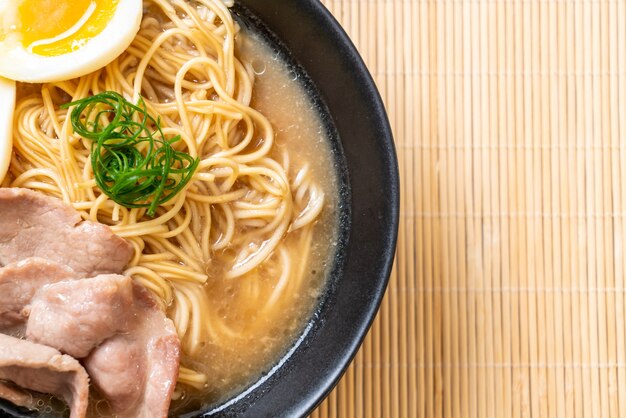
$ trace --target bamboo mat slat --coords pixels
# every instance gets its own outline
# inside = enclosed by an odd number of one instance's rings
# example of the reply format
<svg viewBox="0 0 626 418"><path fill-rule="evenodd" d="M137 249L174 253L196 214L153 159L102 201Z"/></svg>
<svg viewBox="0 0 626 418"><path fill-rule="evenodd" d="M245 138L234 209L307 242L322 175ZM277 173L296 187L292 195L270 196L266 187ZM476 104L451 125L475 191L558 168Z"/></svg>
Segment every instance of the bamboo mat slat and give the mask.
<svg viewBox="0 0 626 418"><path fill-rule="evenodd" d="M366 61L386 103L395 136L401 175L401 220L396 262L382 309L352 365L328 399L311 416L315 418L338 417L626 417L625 227L626 209L626 0L467 0L322 0L349 33Z"/></svg>

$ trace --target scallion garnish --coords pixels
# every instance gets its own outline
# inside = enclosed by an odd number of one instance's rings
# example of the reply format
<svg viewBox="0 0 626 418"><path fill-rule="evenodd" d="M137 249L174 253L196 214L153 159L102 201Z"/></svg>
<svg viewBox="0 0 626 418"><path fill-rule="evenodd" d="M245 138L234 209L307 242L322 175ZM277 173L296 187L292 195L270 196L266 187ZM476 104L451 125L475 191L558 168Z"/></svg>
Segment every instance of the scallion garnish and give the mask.
<svg viewBox="0 0 626 418"><path fill-rule="evenodd" d="M180 140L180 135L168 140L162 132L159 121L149 115L144 101L141 97L136 106L116 92L108 91L63 105L62 108L74 107L71 113L71 124L76 134L92 141L91 161L96 183L101 190L114 201L123 206L130 208L147 207L148 216L154 216L158 207L171 199L182 190L192 177L200 161L188 154L174 149L172 145Z"/></svg>

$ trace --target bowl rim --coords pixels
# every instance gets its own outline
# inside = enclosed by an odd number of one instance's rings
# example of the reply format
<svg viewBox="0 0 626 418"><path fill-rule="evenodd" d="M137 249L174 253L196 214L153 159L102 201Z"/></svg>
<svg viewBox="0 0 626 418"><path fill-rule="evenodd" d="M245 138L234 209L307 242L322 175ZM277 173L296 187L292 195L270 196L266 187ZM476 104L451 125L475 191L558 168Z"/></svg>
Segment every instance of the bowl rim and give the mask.
<svg viewBox="0 0 626 418"><path fill-rule="evenodd" d="M369 69L352 40L343 27L331 12L324 6L320 0L298 0L310 2L333 28L333 32L340 42L337 44L348 50L358 74L362 77L361 81L370 93L371 103L381 128L385 132L384 139L388 160L391 164L388 171L392 174L389 178L389 199L391 203L391 210L389 214L391 218L391 224L389 243L382 255L383 268L381 272L380 288L366 315L368 319L362 323L352 345L341 358L338 371L331 378L331 382L301 416L307 416L317 408L335 388L351 364L362 345L378 314L388 287L394 263L397 245L400 216L400 178L398 160L393 133L386 108L379 90Z"/></svg>

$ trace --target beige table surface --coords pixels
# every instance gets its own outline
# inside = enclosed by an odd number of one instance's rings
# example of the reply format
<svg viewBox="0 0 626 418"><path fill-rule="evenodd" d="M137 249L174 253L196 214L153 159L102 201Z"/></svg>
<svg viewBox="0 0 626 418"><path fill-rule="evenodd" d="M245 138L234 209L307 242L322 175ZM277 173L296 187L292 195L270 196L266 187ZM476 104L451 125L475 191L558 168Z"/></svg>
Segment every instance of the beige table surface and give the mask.
<svg viewBox="0 0 626 418"><path fill-rule="evenodd" d="M401 224L396 264L382 309L359 354L335 390L312 417L626 417L625 227L626 205L626 2L622 0L467 0L322 0L348 31L365 59L386 102L395 135L402 180Z"/></svg>

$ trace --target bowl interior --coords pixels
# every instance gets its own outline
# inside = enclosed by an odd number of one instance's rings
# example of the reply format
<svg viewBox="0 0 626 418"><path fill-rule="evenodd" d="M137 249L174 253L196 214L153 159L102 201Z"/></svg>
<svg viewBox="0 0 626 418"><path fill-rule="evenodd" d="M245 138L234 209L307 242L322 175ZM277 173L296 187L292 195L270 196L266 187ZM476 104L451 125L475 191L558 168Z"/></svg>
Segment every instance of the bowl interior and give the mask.
<svg viewBox="0 0 626 418"><path fill-rule="evenodd" d="M340 227L337 250L325 293L315 313L299 338L278 364L239 395L225 402L184 416L241 417L292 417L307 415L334 386L356 352L375 315L385 290L392 264L397 234L399 210L399 179L393 139L383 104L372 79L356 49L340 26L318 0L241 0L236 3L234 11L242 23L263 34L273 47L280 51L298 72L312 99L320 109L331 140L337 175L340 180ZM0 400L0 416L28 417L37 416L14 408Z"/></svg>

